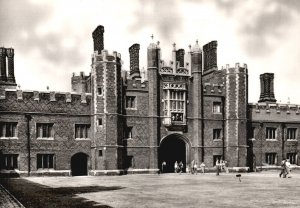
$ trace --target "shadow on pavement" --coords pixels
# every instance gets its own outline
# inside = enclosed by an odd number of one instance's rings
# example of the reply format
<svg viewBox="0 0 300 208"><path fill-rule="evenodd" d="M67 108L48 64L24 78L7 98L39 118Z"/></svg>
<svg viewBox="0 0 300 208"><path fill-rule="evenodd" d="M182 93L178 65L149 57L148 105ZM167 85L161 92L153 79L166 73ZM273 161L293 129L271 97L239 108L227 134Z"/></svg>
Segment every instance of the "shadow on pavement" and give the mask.
<svg viewBox="0 0 300 208"><path fill-rule="evenodd" d="M22 178L0 178L0 183L13 195L27 208L34 207L34 208L43 207L51 208L54 207L61 207L66 208L70 207L75 208L87 208L91 207L102 208L110 208L111 206L88 200L82 197L75 196L77 194L108 191L123 189L125 187L115 186L109 186L111 187L103 186L95 186L75 187L71 187L53 188L35 183Z"/></svg>

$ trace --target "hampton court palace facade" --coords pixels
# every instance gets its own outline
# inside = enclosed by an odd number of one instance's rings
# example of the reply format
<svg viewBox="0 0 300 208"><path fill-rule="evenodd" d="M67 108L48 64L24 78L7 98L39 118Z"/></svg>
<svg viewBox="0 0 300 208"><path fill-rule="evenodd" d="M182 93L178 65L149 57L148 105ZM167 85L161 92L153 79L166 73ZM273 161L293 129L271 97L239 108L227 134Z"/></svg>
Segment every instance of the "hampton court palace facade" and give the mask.
<svg viewBox="0 0 300 208"><path fill-rule="evenodd" d="M91 175L137 173L155 173L160 169L162 161L166 161L166 172L174 172L174 161L182 161L186 167L193 160L199 164L203 161L208 169L213 167L217 158L225 159L232 170L253 170L280 166L281 158L289 158L292 164L298 165L298 158L300 135L300 105L282 104L276 103L273 87L274 73L261 74L261 93L258 103L248 103L248 72L247 65L236 64L232 67L228 66L217 69L217 41L212 41L202 47L197 43L185 53L185 49L176 49L175 43L172 52L172 60L168 64L162 60L159 43L150 43L147 49L147 70L141 71L139 65L139 44L134 44L129 48L130 62L130 72L122 71L121 56L118 52L109 53L105 50L103 41L104 27L99 25L92 34L94 45L90 75L82 73L71 76L72 88L71 92L39 91L23 91L17 88L14 72L14 49L1 47L0 52L0 169L2 174L33 175Z"/></svg>

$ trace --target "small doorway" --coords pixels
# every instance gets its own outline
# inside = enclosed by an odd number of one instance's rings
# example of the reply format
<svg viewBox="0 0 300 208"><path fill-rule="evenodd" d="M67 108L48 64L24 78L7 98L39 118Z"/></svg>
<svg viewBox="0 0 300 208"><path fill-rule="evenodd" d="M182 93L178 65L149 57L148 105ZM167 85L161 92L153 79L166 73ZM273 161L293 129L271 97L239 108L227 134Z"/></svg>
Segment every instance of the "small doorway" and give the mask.
<svg viewBox="0 0 300 208"><path fill-rule="evenodd" d="M83 153L77 153L71 157L71 172L72 176L82 176L87 175L87 163L88 155L87 155Z"/></svg>

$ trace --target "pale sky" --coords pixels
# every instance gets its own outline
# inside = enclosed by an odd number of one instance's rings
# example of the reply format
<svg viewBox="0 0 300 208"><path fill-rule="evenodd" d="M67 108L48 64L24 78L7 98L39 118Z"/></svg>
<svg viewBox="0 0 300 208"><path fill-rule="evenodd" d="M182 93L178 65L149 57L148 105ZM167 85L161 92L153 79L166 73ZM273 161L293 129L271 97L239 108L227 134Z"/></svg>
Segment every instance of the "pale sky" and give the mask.
<svg viewBox="0 0 300 208"><path fill-rule="evenodd" d="M90 71L91 57L93 50L92 32L99 25L105 26L104 40L105 50L121 52L123 63L122 69L129 70L129 54L128 49L132 44L137 43L141 44L140 57L140 68L147 67L146 58L147 47L151 41L150 35L154 34L154 41L160 41L162 53L162 59L169 63L171 57L172 45L175 41L177 49L184 48L187 53L189 44L194 45L196 40L202 45L212 40L218 40L218 68L229 64L233 66L237 63L247 63L249 76L249 102L257 102L260 94L259 74L268 72L275 73L275 96L278 102L287 103L289 97L292 104L300 104L300 1L295 0L193 0L70 0L0 0L0 45L6 47L13 47L15 51L15 72L16 80L23 90L45 90L48 85L51 91L71 91L71 77L73 72L78 73L83 70L87 75Z"/></svg>

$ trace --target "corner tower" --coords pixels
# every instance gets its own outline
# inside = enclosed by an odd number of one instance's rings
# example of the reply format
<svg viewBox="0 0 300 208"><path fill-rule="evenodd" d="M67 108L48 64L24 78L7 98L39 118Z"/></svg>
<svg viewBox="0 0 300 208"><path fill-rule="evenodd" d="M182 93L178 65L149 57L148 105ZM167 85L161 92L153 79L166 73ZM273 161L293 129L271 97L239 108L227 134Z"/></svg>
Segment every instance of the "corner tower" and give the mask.
<svg viewBox="0 0 300 208"><path fill-rule="evenodd" d="M247 157L247 115L248 93L248 71L246 63L242 68L238 62L234 67L230 68L227 64L225 71L226 72L225 77L226 96L225 113L225 160L229 161L229 166L234 167L246 167L247 163L246 159Z"/></svg>
<svg viewBox="0 0 300 208"><path fill-rule="evenodd" d="M92 168L94 172L92 174L96 175L105 170L117 170L122 168L122 139L123 129L121 113L122 113L122 93L121 64L121 55L114 51L111 55L105 50L101 50L101 46L94 42L96 46L95 51L92 57L91 88L93 101L91 107L92 145ZM103 26L98 26L96 30L99 30L104 31ZM95 42L99 40L94 38ZM98 53L100 49L102 53ZM95 31L94 30L93 37L94 37Z"/></svg>

